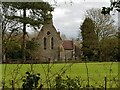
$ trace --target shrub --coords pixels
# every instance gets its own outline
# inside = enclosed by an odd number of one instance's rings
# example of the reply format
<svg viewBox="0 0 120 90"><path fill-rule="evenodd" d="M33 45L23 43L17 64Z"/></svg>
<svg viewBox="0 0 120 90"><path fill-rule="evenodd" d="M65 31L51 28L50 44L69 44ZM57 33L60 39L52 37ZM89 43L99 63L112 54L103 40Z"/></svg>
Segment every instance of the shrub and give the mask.
<svg viewBox="0 0 120 90"><path fill-rule="evenodd" d="M23 82L22 86L23 90L32 90L33 88L37 88L38 86L38 82L40 78L40 74L31 74L28 72L26 72L26 75L24 79L23 78Z"/></svg>

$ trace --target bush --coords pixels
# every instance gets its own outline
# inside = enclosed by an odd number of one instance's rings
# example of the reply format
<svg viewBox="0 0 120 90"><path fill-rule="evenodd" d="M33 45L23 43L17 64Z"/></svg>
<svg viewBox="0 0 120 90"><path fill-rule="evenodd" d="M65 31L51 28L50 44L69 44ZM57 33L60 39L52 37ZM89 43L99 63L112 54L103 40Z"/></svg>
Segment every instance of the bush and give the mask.
<svg viewBox="0 0 120 90"><path fill-rule="evenodd" d="M28 72L26 72L27 77L26 75L24 80L23 78L23 82L22 86L23 90L32 90L33 88L37 88L38 86L38 82L40 78L40 74L31 74Z"/></svg>

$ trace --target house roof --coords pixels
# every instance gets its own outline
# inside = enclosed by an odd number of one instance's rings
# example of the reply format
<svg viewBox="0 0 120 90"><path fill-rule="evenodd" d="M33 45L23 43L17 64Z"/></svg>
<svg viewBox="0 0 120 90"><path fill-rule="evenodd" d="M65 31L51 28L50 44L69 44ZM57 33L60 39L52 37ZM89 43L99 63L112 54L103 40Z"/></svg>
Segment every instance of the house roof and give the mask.
<svg viewBox="0 0 120 90"><path fill-rule="evenodd" d="M66 41L63 41L63 46L65 50L73 50L74 46L73 48L73 41L68 40L64 40Z"/></svg>

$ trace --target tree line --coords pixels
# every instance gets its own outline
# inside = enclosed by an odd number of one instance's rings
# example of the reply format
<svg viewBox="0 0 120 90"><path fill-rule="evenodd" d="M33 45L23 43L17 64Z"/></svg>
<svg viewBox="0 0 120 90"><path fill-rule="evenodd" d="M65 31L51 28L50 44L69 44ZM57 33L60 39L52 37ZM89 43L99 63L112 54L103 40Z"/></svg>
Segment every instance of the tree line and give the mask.
<svg viewBox="0 0 120 90"><path fill-rule="evenodd" d="M38 44L35 40L35 38L31 38L30 40L27 30L27 27L30 27L37 31L37 30L41 28L41 26L45 24L48 20L52 18L51 16L51 12L55 9L47 2L41 2L37 3L33 2L8 2L3 2L2 5L3 16L2 27L2 37L3 51L2 49L3 55L3 60L6 60L7 58L12 59L21 59L25 61L28 58L32 58L33 53L38 51L37 50ZM115 22L112 18L111 15L102 15L101 13L101 9L97 9L93 8L86 11L85 19L80 28L82 35L82 48L81 50L83 53L84 54L79 57L84 57L84 58L89 60L90 61L106 61L117 60L118 54L118 45L117 41L118 39L117 32L117 28L114 23Z"/></svg>
<svg viewBox="0 0 120 90"><path fill-rule="evenodd" d="M104 15L101 13L101 9L91 9L86 11L86 17L80 28L81 30L83 42L82 41L83 48L82 46L83 56L84 58L89 61L115 61L117 60L119 55L118 54L118 39L117 30L117 26L115 26L115 22L112 18L111 15Z"/></svg>

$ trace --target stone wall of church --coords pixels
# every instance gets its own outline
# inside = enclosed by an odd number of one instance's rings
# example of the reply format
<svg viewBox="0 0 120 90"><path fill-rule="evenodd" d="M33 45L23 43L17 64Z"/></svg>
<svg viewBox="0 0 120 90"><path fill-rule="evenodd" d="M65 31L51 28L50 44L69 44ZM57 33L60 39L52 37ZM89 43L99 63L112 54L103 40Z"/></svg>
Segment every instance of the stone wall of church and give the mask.
<svg viewBox="0 0 120 90"><path fill-rule="evenodd" d="M40 32L38 37L39 47L39 51L40 51L39 55L39 59L41 59L41 61L45 61L49 60L54 61L60 59L60 48L59 48L61 44L62 46L62 41L60 37L60 33L58 33L55 29L53 25L48 24L44 26Z"/></svg>

